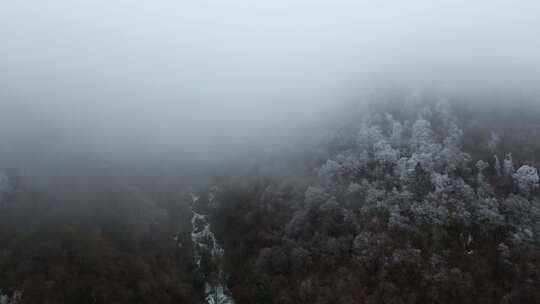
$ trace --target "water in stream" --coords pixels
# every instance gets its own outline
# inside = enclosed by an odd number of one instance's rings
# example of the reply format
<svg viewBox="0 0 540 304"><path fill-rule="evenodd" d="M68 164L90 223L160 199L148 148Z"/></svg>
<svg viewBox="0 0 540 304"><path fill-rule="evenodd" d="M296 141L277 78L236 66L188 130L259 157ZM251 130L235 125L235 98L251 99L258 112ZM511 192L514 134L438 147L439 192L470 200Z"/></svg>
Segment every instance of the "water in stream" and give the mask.
<svg viewBox="0 0 540 304"><path fill-rule="evenodd" d="M230 295L230 292L225 284L226 276L222 268L224 250L218 243L213 232L211 230L211 226L206 215L195 212L192 206L192 231L191 235L193 246L195 263L197 270L205 272L205 304L234 304L234 301ZM196 195L192 194L192 200L194 206L199 199ZM203 266L206 271L203 271ZM210 265L208 268L206 264Z"/></svg>

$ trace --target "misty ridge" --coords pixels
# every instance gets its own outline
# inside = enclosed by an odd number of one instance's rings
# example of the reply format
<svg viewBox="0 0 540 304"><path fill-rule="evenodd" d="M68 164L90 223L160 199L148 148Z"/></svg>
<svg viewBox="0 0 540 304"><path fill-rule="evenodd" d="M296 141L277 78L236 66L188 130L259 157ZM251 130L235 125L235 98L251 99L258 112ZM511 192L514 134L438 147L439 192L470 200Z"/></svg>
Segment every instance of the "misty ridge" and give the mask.
<svg viewBox="0 0 540 304"><path fill-rule="evenodd" d="M540 32L540 5L533 1L402 1L303 0L260 2L238 0L168 1L45 1L0 2L0 304L51 303L199 303L203 304L264 303L540 303Z"/></svg>

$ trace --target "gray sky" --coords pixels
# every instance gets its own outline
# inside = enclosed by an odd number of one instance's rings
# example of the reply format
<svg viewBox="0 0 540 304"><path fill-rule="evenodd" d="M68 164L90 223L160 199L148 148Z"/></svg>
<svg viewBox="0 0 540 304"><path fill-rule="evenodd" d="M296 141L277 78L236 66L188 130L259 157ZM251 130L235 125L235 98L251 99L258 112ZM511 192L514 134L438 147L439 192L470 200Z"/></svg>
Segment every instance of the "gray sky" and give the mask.
<svg viewBox="0 0 540 304"><path fill-rule="evenodd" d="M540 2L532 0L423 1L283 0L264 1L244 0L151 1L101 0L0 1L0 104L2 108L0 127L1 152L25 149L39 155L45 151L58 155L50 143L83 149L106 157L110 155L194 155L206 159L294 140L296 135L316 125L341 102L359 96L373 82L385 82L414 86L434 86L453 90L501 87L533 89L540 81Z"/></svg>

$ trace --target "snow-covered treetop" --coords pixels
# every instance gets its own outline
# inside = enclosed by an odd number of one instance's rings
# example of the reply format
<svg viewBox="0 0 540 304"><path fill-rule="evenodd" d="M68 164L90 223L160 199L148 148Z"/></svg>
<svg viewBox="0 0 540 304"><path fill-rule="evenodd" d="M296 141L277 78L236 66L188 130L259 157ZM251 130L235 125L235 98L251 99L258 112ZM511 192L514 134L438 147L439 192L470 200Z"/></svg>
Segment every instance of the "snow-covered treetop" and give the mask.
<svg viewBox="0 0 540 304"><path fill-rule="evenodd" d="M526 194L530 193L534 189L538 188L539 176L536 168L528 165L523 165L512 175L517 184L521 191L522 191Z"/></svg>
<svg viewBox="0 0 540 304"><path fill-rule="evenodd" d="M503 172L505 176L510 177L511 177L515 170L514 167L512 154L510 153L506 155L503 162Z"/></svg>

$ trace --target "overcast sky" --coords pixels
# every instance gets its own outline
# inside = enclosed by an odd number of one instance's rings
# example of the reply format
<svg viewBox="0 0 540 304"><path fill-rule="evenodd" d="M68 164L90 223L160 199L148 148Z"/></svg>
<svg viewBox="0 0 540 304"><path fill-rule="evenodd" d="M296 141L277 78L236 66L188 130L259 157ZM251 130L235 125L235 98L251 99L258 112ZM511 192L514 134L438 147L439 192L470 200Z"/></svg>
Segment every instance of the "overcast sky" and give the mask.
<svg viewBox="0 0 540 304"><path fill-rule="evenodd" d="M175 0L136 1L130 0L27 0L0 2L0 80L2 153L26 148L36 155L51 148L48 144L55 135L61 137L63 142L105 155L109 153L136 155L195 154L210 157L293 139L296 131L310 128L342 101L358 96L374 81L419 86L438 86L453 89L505 86L531 88L540 83L540 2L532 0L422 1L300 0Z"/></svg>

